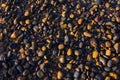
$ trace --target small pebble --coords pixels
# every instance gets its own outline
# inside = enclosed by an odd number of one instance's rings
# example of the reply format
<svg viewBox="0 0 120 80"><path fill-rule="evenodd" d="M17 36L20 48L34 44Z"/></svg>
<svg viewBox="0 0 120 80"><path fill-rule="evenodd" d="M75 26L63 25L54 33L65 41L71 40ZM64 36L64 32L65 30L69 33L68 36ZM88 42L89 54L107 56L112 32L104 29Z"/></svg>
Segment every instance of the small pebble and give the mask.
<svg viewBox="0 0 120 80"><path fill-rule="evenodd" d="M3 18L0 18L0 23L4 22L3 21Z"/></svg>
<svg viewBox="0 0 120 80"><path fill-rule="evenodd" d="M107 62L107 66L110 67L111 67L113 62L111 61L113 60L110 60Z"/></svg>
<svg viewBox="0 0 120 80"><path fill-rule="evenodd" d="M113 46L116 51L117 54L119 51L119 43L115 43L114 46Z"/></svg>
<svg viewBox="0 0 120 80"><path fill-rule="evenodd" d="M67 51L67 55L69 56L72 55L72 49L70 47Z"/></svg>
<svg viewBox="0 0 120 80"><path fill-rule="evenodd" d="M68 63L66 67L69 69L71 69L72 68L72 64L70 63Z"/></svg>
<svg viewBox="0 0 120 80"><path fill-rule="evenodd" d="M108 41L106 41L105 44L106 47L109 48L111 47L111 43Z"/></svg>
<svg viewBox="0 0 120 80"><path fill-rule="evenodd" d="M97 46L96 40L92 38L90 41L91 46L96 48Z"/></svg>
<svg viewBox="0 0 120 80"><path fill-rule="evenodd" d="M46 46L42 46L41 50L44 51L46 51Z"/></svg>
<svg viewBox="0 0 120 80"><path fill-rule="evenodd" d="M99 55L98 50L97 52L96 50L92 52L92 58L96 59L96 57L97 59Z"/></svg>
<svg viewBox="0 0 120 80"><path fill-rule="evenodd" d="M63 55L61 55L59 59L60 63L64 63L65 60Z"/></svg>
<svg viewBox="0 0 120 80"><path fill-rule="evenodd" d="M76 56L79 56L80 54L78 50L75 50L74 53Z"/></svg>
<svg viewBox="0 0 120 80"><path fill-rule="evenodd" d="M90 33L86 31L87 32L85 32L82 34L86 37L92 37L92 33L91 35Z"/></svg>
<svg viewBox="0 0 120 80"><path fill-rule="evenodd" d="M106 59L102 57L99 57L99 61L104 65L106 65Z"/></svg>
<svg viewBox="0 0 120 80"><path fill-rule="evenodd" d="M105 79L106 80L111 80L110 76L106 76Z"/></svg>
<svg viewBox="0 0 120 80"><path fill-rule="evenodd" d="M44 55L44 52L42 51L38 51L37 54L40 58L41 57Z"/></svg>
<svg viewBox="0 0 120 80"><path fill-rule="evenodd" d="M78 20L78 24L81 25L83 21L83 19L81 18L79 19Z"/></svg>
<svg viewBox="0 0 120 80"><path fill-rule="evenodd" d="M28 16L29 15L29 11L25 11L24 16Z"/></svg>
<svg viewBox="0 0 120 80"><path fill-rule="evenodd" d="M62 79L63 75L61 71L58 71L57 74L57 79Z"/></svg>
<svg viewBox="0 0 120 80"><path fill-rule="evenodd" d="M117 80L118 79L118 75L116 73L112 72L109 73L109 74L113 79Z"/></svg>
<svg viewBox="0 0 120 80"><path fill-rule="evenodd" d="M25 19L25 24L30 24L30 20L28 18L26 21Z"/></svg>
<svg viewBox="0 0 120 80"><path fill-rule="evenodd" d="M8 5L5 3L4 3L0 5L2 6L0 7L4 8Z"/></svg>
<svg viewBox="0 0 120 80"><path fill-rule="evenodd" d="M78 78L79 77L79 73L80 72L76 71L74 73L74 78Z"/></svg>
<svg viewBox="0 0 120 80"><path fill-rule="evenodd" d="M111 52L108 48L108 51L107 49L105 55L107 56L111 56Z"/></svg>
<svg viewBox="0 0 120 80"><path fill-rule="evenodd" d="M12 39L16 39L17 37L16 32L13 32L10 37Z"/></svg>
<svg viewBox="0 0 120 80"><path fill-rule="evenodd" d="M4 39L3 38L3 33L0 33L0 40Z"/></svg>
<svg viewBox="0 0 120 80"><path fill-rule="evenodd" d="M64 49L64 44L59 44L58 47L59 50Z"/></svg>
<svg viewBox="0 0 120 80"><path fill-rule="evenodd" d="M44 77L44 75L43 71L39 70L37 72L37 76L40 78Z"/></svg>
<svg viewBox="0 0 120 80"><path fill-rule="evenodd" d="M92 57L89 53L87 56L87 61L92 61Z"/></svg>
<svg viewBox="0 0 120 80"><path fill-rule="evenodd" d="M74 14L72 12L69 17L72 18L74 18Z"/></svg>

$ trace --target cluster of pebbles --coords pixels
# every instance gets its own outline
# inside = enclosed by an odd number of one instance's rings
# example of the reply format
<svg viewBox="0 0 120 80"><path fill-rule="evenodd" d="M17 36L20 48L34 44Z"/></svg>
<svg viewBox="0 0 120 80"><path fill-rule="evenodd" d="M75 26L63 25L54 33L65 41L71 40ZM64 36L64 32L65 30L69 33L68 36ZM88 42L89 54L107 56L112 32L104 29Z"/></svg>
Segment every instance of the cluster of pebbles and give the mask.
<svg viewBox="0 0 120 80"><path fill-rule="evenodd" d="M0 0L0 80L120 80L120 0Z"/></svg>

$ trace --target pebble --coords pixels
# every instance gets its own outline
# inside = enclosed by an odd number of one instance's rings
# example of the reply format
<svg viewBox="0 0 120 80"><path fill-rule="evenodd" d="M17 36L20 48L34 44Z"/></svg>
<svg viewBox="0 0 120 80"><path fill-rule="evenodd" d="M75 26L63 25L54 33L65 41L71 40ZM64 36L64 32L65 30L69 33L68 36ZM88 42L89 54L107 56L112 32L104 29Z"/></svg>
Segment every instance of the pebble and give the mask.
<svg viewBox="0 0 120 80"><path fill-rule="evenodd" d="M74 78L78 78L79 77L79 73L80 72L76 71L74 73Z"/></svg>
<svg viewBox="0 0 120 80"><path fill-rule="evenodd" d="M26 19L25 22L25 24L30 24L30 20L28 19Z"/></svg>
<svg viewBox="0 0 120 80"><path fill-rule="evenodd" d="M46 46L42 46L41 50L44 51L46 51Z"/></svg>
<svg viewBox="0 0 120 80"><path fill-rule="evenodd" d="M91 30L92 28L92 27L89 23L87 26L87 30Z"/></svg>
<svg viewBox="0 0 120 80"><path fill-rule="evenodd" d="M106 8L109 8L110 6L109 2L108 4L107 2L105 5Z"/></svg>
<svg viewBox="0 0 120 80"><path fill-rule="evenodd" d="M40 78L44 77L44 75L43 71L39 70L37 72L37 76Z"/></svg>
<svg viewBox="0 0 120 80"><path fill-rule="evenodd" d="M0 23L4 22L3 21L3 18L0 18Z"/></svg>
<svg viewBox="0 0 120 80"><path fill-rule="evenodd" d="M109 48L111 47L111 43L108 41L106 41L105 44L106 47Z"/></svg>
<svg viewBox="0 0 120 80"><path fill-rule="evenodd" d="M64 44L59 44L58 47L59 50L64 49Z"/></svg>
<svg viewBox="0 0 120 80"><path fill-rule="evenodd" d="M27 76L29 73L29 71L28 70L24 70L23 72L23 76Z"/></svg>
<svg viewBox="0 0 120 80"><path fill-rule="evenodd" d="M114 46L113 46L116 51L117 54L119 51L119 43L115 43Z"/></svg>
<svg viewBox="0 0 120 80"><path fill-rule="evenodd" d="M61 71L58 71L57 74L57 79L62 79L63 75Z"/></svg>
<svg viewBox="0 0 120 80"><path fill-rule="evenodd" d="M92 61L92 57L89 53L87 56L87 61Z"/></svg>
<svg viewBox="0 0 120 80"><path fill-rule="evenodd" d="M99 57L99 60L105 67L106 63L106 59L102 57Z"/></svg>
<svg viewBox="0 0 120 80"><path fill-rule="evenodd" d="M29 15L29 11L25 11L24 16L28 16Z"/></svg>
<svg viewBox="0 0 120 80"><path fill-rule="evenodd" d="M92 58L96 59L97 57L98 59L99 54L97 50L96 50L92 52Z"/></svg>
<svg viewBox="0 0 120 80"><path fill-rule="evenodd" d="M5 3L4 3L0 5L2 6L0 7L4 8L8 5Z"/></svg>
<svg viewBox="0 0 120 80"><path fill-rule="evenodd" d="M74 53L76 56L79 56L80 54L78 50L75 50Z"/></svg>
<svg viewBox="0 0 120 80"><path fill-rule="evenodd" d="M120 23L120 17L116 17L116 22Z"/></svg>
<svg viewBox="0 0 120 80"><path fill-rule="evenodd" d="M3 38L3 33L0 33L0 40L4 39Z"/></svg>
<svg viewBox="0 0 120 80"><path fill-rule="evenodd" d="M26 51L22 48L20 48L19 52L22 53L24 53Z"/></svg>
<svg viewBox="0 0 120 80"><path fill-rule="evenodd" d="M72 12L69 17L72 18L74 18L74 14Z"/></svg>
<svg viewBox="0 0 120 80"><path fill-rule="evenodd" d="M70 47L67 51L67 55L69 56L72 55L72 49Z"/></svg>
<svg viewBox="0 0 120 80"><path fill-rule="evenodd" d="M112 72L109 73L109 74L113 79L117 80L118 79L118 75L116 73Z"/></svg>
<svg viewBox="0 0 120 80"><path fill-rule="evenodd" d="M79 20L78 18L78 23L80 26L83 22L83 19L81 18Z"/></svg>
<svg viewBox="0 0 120 80"><path fill-rule="evenodd" d="M97 46L96 40L92 38L90 41L91 46L96 48Z"/></svg>
<svg viewBox="0 0 120 80"><path fill-rule="evenodd" d="M91 35L89 32L85 32L82 34L86 37L92 37L92 33Z"/></svg>
<svg viewBox="0 0 120 80"><path fill-rule="evenodd" d="M38 50L37 55L40 57L44 56L44 52L43 51L39 51Z"/></svg>
<svg viewBox="0 0 120 80"><path fill-rule="evenodd" d="M107 65L109 67L111 67L113 62L111 61L113 60L108 60Z"/></svg>
<svg viewBox="0 0 120 80"><path fill-rule="evenodd" d="M72 67L72 64L70 63L69 63L65 66L69 69L73 68Z"/></svg>
<svg viewBox="0 0 120 80"><path fill-rule="evenodd" d="M112 39L112 35L108 34L110 35L107 35L107 38L111 40Z"/></svg>
<svg viewBox="0 0 120 80"><path fill-rule="evenodd" d="M17 37L17 36L16 32L13 32L10 37L12 39L16 39Z"/></svg>
<svg viewBox="0 0 120 80"><path fill-rule="evenodd" d="M110 76L106 76L105 79L106 80L111 80Z"/></svg>
<svg viewBox="0 0 120 80"><path fill-rule="evenodd" d="M60 63L64 63L65 61L64 56L62 54L59 59Z"/></svg>
<svg viewBox="0 0 120 80"><path fill-rule="evenodd" d="M108 51L107 49L105 55L107 56L111 56L111 50L108 49Z"/></svg>

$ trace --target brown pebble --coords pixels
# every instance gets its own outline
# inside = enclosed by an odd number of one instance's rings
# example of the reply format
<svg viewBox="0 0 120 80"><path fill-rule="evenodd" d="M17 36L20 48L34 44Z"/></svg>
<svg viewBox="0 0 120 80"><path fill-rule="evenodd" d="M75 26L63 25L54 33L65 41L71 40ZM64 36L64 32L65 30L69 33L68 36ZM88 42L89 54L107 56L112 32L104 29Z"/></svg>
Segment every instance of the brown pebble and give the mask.
<svg viewBox="0 0 120 80"><path fill-rule="evenodd" d="M29 11L25 11L24 16L28 16L29 15Z"/></svg>
<svg viewBox="0 0 120 80"><path fill-rule="evenodd" d="M119 43L115 43L114 46L115 51L116 49L116 53L118 53L119 49Z"/></svg>
<svg viewBox="0 0 120 80"><path fill-rule="evenodd" d="M111 80L111 79L108 75L107 77L106 75L105 80Z"/></svg>
<svg viewBox="0 0 120 80"><path fill-rule="evenodd" d="M112 35L110 33L109 35L108 33L107 38L111 40L112 39Z"/></svg>
<svg viewBox="0 0 120 80"><path fill-rule="evenodd" d="M79 56L80 54L78 50L75 50L74 53L76 56Z"/></svg>
<svg viewBox="0 0 120 80"><path fill-rule="evenodd" d="M99 22L99 16L96 16L94 20L97 22Z"/></svg>
<svg viewBox="0 0 120 80"><path fill-rule="evenodd" d="M72 18L74 18L74 14L72 12L69 17Z"/></svg>
<svg viewBox="0 0 120 80"><path fill-rule="evenodd" d="M83 21L83 19L81 18L79 19L78 20L78 24L81 25Z"/></svg>
<svg viewBox="0 0 120 80"><path fill-rule="evenodd" d="M13 32L10 37L12 39L18 38L17 37L16 32Z"/></svg>
<svg viewBox="0 0 120 80"><path fill-rule="evenodd" d="M70 56L72 53L72 51L70 47L67 51L67 55Z"/></svg>
<svg viewBox="0 0 120 80"><path fill-rule="evenodd" d="M0 7L4 8L8 5L5 3L4 3L0 5L2 6Z"/></svg>
<svg viewBox="0 0 120 80"><path fill-rule="evenodd" d="M57 77L58 79L62 79L63 74L61 73L63 72L59 71L57 73Z"/></svg>
<svg viewBox="0 0 120 80"><path fill-rule="evenodd" d="M92 37L92 33L91 35L90 33L86 31L87 32L85 32L82 34L86 37Z"/></svg>
<svg viewBox="0 0 120 80"><path fill-rule="evenodd" d="M0 33L0 40L4 39L3 38L3 33Z"/></svg>
<svg viewBox="0 0 120 80"><path fill-rule="evenodd" d="M115 63L113 64L118 64L120 62L118 58L117 57L113 57L111 60Z"/></svg>
<svg viewBox="0 0 120 80"><path fill-rule="evenodd" d="M4 22L3 21L3 18L0 18L0 23Z"/></svg>
<svg viewBox="0 0 120 80"><path fill-rule="evenodd" d="M111 56L111 52L110 49L107 49L105 55L107 56Z"/></svg>
<svg viewBox="0 0 120 80"><path fill-rule="evenodd" d="M46 46L42 46L41 50L44 51L46 51Z"/></svg>
<svg viewBox="0 0 120 80"><path fill-rule="evenodd" d="M105 45L107 48L111 47L111 44L108 40L107 42L106 40Z"/></svg>
<svg viewBox="0 0 120 80"><path fill-rule="evenodd" d="M59 59L60 63L64 63L65 59L64 60L64 55L61 55Z"/></svg>
<svg viewBox="0 0 120 80"><path fill-rule="evenodd" d="M95 39L93 37L90 41L91 46L96 48L97 47L97 43Z"/></svg>
<svg viewBox="0 0 120 80"><path fill-rule="evenodd" d="M22 48L20 48L19 52L22 53L24 53L24 49Z"/></svg>
<svg viewBox="0 0 120 80"><path fill-rule="evenodd" d="M26 21L25 19L25 24L30 24L30 20L28 18Z"/></svg>
<svg viewBox="0 0 120 80"><path fill-rule="evenodd" d="M116 20L119 24L120 22L120 17L116 17Z"/></svg>
<svg viewBox="0 0 120 80"><path fill-rule="evenodd" d="M58 47L59 51L60 50L64 48L64 45L63 44L59 44Z"/></svg>
<svg viewBox="0 0 120 80"><path fill-rule="evenodd" d="M117 80L118 79L118 75L116 73L112 72L109 73L109 74L112 78Z"/></svg>

